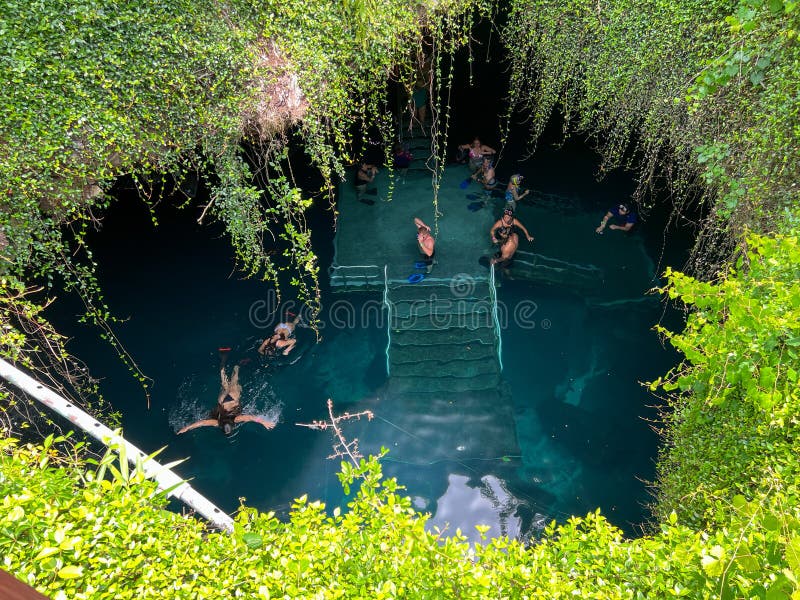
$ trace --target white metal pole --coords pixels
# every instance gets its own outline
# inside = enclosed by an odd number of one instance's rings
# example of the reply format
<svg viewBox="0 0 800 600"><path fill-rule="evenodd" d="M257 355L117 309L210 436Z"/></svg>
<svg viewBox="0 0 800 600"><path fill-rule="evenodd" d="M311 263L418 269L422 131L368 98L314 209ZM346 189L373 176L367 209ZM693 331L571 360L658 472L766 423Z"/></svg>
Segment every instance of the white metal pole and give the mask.
<svg viewBox="0 0 800 600"><path fill-rule="evenodd" d="M230 516L225 513L174 473L153 459L149 459L141 450L70 402L4 360L0 359L0 376L29 395L67 419L74 425L98 440L106 446L117 445L125 445L127 459L134 465L139 461L147 477L155 480L160 490L170 490L167 494L178 499L211 522L214 526L229 532L233 532L233 522Z"/></svg>

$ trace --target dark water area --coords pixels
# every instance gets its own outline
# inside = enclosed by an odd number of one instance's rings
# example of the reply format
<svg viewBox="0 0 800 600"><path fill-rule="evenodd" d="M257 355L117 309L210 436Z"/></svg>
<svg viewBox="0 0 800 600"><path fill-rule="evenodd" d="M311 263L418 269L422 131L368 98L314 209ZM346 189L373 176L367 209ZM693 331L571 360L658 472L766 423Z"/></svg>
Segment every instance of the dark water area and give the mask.
<svg viewBox="0 0 800 600"><path fill-rule="evenodd" d="M74 324L78 305L69 299L49 315L62 331L73 337L70 349L88 363L110 402L123 414L124 435L147 453L166 445L161 461L189 458L175 470L226 511L234 511L244 497L248 505L286 517L293 499L305 494L335 506L344 500L337 478L338 461L330 460L332 436L294 425L326 418L325 401L331 396L340 410L358 410L363 400L380 394L386 380L386 330L369 322L343 328L329 309L345 300L356 311L377 299L373 294L332 294L325 273L333 258L333 217L324 198L318 198L308 215L315 251L320 258L323 311L322 342L309 329L298 328L298 350L279 364L264 364L254 350L276 323L264 317L265 305L275 306L273 285L239 276L227 236L219 225L197 225L196 220L209 194L201 185L196 201L180 211L165 201L155 212L159 225L133 191L120 186L117 202L103 218L103 230L92 238L100 283L112 313L127 320L114 328L121 341L153 383L150 411L140 387L111 350L91 328ZM435 515L437 524L446 519L465 527L487 521L522 537L535 536L545 522L601 508L611 521L632 535L648 515L645 505L650 499L644 481L652 480L659 441L647 422L656 418L655 399L641 384L666 372L677 360L651 329L658 321L671 328L680 328L680 317L644 292L658 284L665 266L682 267L691 242L690 233L665 227L668 211L654 210L632 234L608 231L603 237L593 231L606 209L628 198L636 186L630 174L614 172L597 182L598 157L584 141L573 138L555 147L560 127L556 122L532 158L525 160L525 129L515 126L497 168L501 181L518 171L540 201L522 206L518 215L535 237L534 251L576 265L596 264L608 274L603 296L589 298L569 288L545 287L524 281L504 281L498 297L507 307L533 301L533 328L520 328L511 323L503 329L503 377L512 397L520 456L492 457L497 467L489 481L473 481L467 458L426 470L424 456L415 464L391 466L418 507ZM480 135L485 144L499 148L505 74L498 66L500 46L491 47L487 62L483 46L473 66L477 87L469 87L463 60L456 65L450 148ZM278 421L272 432L248 423L228 438L212 427L176 435L177 429L207 415L219 390L220 348L231 348L227 366L240 363L245 411ZM302 181L312 189L316 181L299 151L293 155ZM298 310L287 285L281 309ZM520 523L508 529L508 518Z"/></svg>

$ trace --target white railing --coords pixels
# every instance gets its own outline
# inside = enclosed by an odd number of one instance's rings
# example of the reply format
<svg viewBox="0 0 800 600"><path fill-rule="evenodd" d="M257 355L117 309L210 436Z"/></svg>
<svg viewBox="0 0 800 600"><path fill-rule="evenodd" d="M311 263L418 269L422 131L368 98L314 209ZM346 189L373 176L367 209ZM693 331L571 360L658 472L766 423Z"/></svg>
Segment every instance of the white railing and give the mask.
<svg viewBox="0 0 800 600"><path fill-rule="evenodd" d="M388 265L384 265L384 292L383 299L387 309L387 344L385 354L386 352L386 370L387 378L390 374L390 353L391 339L392 317L392 307L388 295L389 290L388 285L389 282L388 277Z"/></svg>
<svg viewBox="0 0 800 600"><path fill-rule="evenodd" d="M501 329L498 314L498 306L496 289L495 284L495 264L490 264L490 276L489 281L490 295L492 303L492 311L497 341L497 353L501 373L503 369L502 352L502 346Z"/></svg>
<svg viewBox="0 0 800 600"><path fill-rule="evenodd" d="M329 277L332 286L335 286L334 280L338 275L343 281L345 286L349 285L348 279L358 281L353 285L367 285L371 283L379 283L380 277L380 267L377 265L342 265L332 264L329 270ZM360 272L353 275L348 275L346 270L360 270Z"/></svg>
<svg viewBox="0 0 800 600"><path fill-rule="evenodd" d="M107 446L125 447L125 453L129 462L136 467L140 463L146 476L156 481L160 490L167 490L168 495L178 499L204 517L215 526L228 532L233 532L233 520L224 512L195 490L179 476L156 461L147 457L142 451L115 432L95 419L63 397L46 387L4 360L0 359L0 376L27 394L67 419L74 425Z"/></svg>

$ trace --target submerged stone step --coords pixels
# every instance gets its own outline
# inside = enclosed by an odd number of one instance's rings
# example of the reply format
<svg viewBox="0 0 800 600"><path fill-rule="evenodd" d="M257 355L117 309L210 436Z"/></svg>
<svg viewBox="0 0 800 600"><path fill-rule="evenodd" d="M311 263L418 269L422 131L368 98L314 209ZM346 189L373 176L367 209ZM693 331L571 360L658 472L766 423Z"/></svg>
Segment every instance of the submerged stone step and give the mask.
<svg viewBox="0 0 800 600"><path fill-rule="evenodd" d="M470 378L442 377L429 377L419 376L413 377L391 376L389 381L388 388L391 393L397 393L406 394L410 393L423 394L431 394L461 392L469 392L498 389L501 378L499 373Z"/></svg>
<svg viewBox="0 0 800 600"><path fill-rule="evenodd" d="M443 328L434 328L427 330L401 329L393 329L391 333L391 340L392 346L421 345L427 345L431 346L457 344L471 345L478 344L493 346L496 342L494 325L475 328L460 327L447 329Z"/></svg>
<svg viewBox="0 0 800 600"><path fill-rule="evenodd" d="M436 284L426 285L422 282L418 284L389 287L389 299L394 302L418 300L427 300L431 298L456 300L475 300L488 299L490 295L489 285L487 281L476 282L468 279L462 280L454 279L449 281L447 285Z"/></svg>
<svg viewBox="0 0 800 600"><path fill-rule="evenodd" d="M411 362L391 363L390 372L392 377L408 377L415 376L432 377L450 377L460 379L482 377L488 375L496 376L500 373L499 363L492 356L481 360L467 360L445 361L428 360L423 362Z"/></svg>
<svg viewBox="0 0 800 600"><path fill-rule="evenodd" d="M477 345L445 345L429 346L423 345L390 347L390 364L410 364L424 362L433 362L439 364L458 362L469 362L481 360L496 359L496 347L492 345L475 344Z"/></svg>
<svg viewBox="0 0 800 600"><path fill-rule="evenodd" d="M492 303L487 299L460 299L438 298L433 297L429 299L424 299L396 301L391 301L392 316L401 319L419 317L440 316L441 318L435 320L445 322L458 321L449 317L453 315L491 314L493 309Z"/></svg>

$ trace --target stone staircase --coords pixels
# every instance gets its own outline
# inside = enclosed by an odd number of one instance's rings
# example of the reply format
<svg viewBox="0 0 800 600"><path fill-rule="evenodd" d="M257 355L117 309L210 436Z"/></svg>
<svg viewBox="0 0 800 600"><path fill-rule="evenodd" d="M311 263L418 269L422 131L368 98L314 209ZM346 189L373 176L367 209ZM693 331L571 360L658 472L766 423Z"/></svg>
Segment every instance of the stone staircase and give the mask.
<svg viewBox="0 0 800 600"><path fill-rule="evenodd" d="M388 302L390 306L389 391L394 394L431 394L472 392L497 390L501 377L501 367L498 352L499 343L494 323L492 297L488 280L471 280L465 290L456 286L436 284L427 285L417 284L396 285L388 289Z"/></svg>

